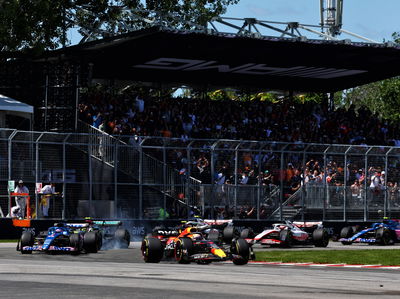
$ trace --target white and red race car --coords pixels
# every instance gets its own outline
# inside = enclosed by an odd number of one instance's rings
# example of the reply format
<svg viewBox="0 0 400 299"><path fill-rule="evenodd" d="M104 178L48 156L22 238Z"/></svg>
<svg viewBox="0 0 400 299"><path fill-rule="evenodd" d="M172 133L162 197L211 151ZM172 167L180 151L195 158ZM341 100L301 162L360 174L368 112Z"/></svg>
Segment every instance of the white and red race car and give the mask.
<svg viewBox="0 0 400 299"><path fill-rule="evenodd" d="M257 235L250 228L243 229L241 233L241 238L245 239L250 245L256 244L286 247L290 247L293 245L314 245L317 247L327 247L329 240L329 235L326 229L324 229L321 222L294 222L286 221L283 223L279 223L273 224L272 228L267 228Z"/></svg>

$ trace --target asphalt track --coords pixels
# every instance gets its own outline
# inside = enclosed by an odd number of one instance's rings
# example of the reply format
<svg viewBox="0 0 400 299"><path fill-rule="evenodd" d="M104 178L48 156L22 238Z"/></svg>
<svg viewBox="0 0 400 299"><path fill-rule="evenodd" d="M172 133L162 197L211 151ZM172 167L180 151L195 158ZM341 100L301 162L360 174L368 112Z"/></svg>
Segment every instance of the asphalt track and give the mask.
<svg viewBox="0 0 400 299"><path fill-rule="evenodd" d="M132 243L129 249L101 251L96 254L83 254L78 256L37 254L23 255L15 251L15 245L0 244L0 298L140 298L267 298L335 298L400 298L400 270L378 269L309 268L290 266L259 265L251 264L244 266L236 266L230 263L216 263L208 265L181 265L169 262L163 262L159 264L145 264L140 257L139 243ZM365 246L359 245L343 246L338 243L330 243L331 248L355 249L359 248L400 249L400 246Z"/></svg>

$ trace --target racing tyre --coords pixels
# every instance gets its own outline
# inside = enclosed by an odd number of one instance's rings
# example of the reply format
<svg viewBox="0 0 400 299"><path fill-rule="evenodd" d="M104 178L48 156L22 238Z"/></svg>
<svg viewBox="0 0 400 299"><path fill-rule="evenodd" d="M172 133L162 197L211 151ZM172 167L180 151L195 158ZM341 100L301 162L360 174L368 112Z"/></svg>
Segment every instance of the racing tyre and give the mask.
<svg viewBox="0 0 400 299"><path fill-rule="evenodd" d="M228 244L231 244L233 239L237 238L240 235L234 226L228 226L224 228L223 233L223 241Z"/></svg>
<svg viewBox="0 0 400 299"><path fill-rule="evenodd" d="M22 248L26 246L33 246L34 244L34 237L32 233L30 232L23 232L21 236L21 241L20 239L21 247L21 253L24 254L31 254L32 252L32 250L23 250Z"/></svg>
<svg viewBox="0 0 400 299"><path fill-rule="evenodd" d="M123 248L128 248L129 246L130 240L130 236L129 232L125 229L124 228L120 228L116 230L114 235L115 239L120 247Z"/></svg>
<svg viewBox="0 0 400 299"><path fill-rule="evenodd" d="M72 234L69 236L69 240L70 246L75 248L77 250L72 252L73 255L77 255L81 252L82 248L82 244L81 239L79 234Z"/></svg>
<svg viewBox="0 0 400 299"><path fill-rule="evenodd" d="M386 228L382 227L377 230L375 235L376 241L378 244L383 245L390 245L392 240L390 235L390 231Z"/></svg>
<svg viewBox="0 0 400 299"><path fill-rule="evenodd" d="M84 234L83 245L84 250L88 253L97 253L98 251L98 235L97 233L92 231L93 232L88 232Z"/></svg>
<svg viewBox="0 0 400 299"><path fill-rule="evenodd" d="M192 253L193 247L193 243L191 239L186 237L178 239L178 240L175 245L175 257L177 261L181 264L189 264L190 262L190 256Z"/></svg>
<svg viewBox="0 0 400 299"><path fill-rule="evenodd" d="M144 261L147 263L159 263L161 260L163 256L164 250L163 246L160 240L156 238L150 237L146 237L142 242L141 249Z"/></svg>
<svg viewBox="0 0 400 299"><path fill-rule="evenodd" d="M240 238L245 239L252 238L254 237L254 233L252 229L250 228L246 228L241 231Z"/></svg>
<svg viewBox="0 0 400 299"><path fill-rule="evenodd" d="M239 256L235 258L231 261L236 265L243 265L247 264L249 259L250 253L250 248L247 242L243 239L239 238L239 239L233 241L231 248L232 253L233 253Z"/></svg>
<svg viewBox="0 0 400 299"><path fill-rule="evenodd" d="M318 228L313 231L313 241L315 246L318 247L327 247L329 243L329 235L326 229L320 228Z"/></svg>
<svg viewBox="0 0 400 299"><path fill-rule="evenodd" d="M282 243L281 243L283 247L291 247L293 243L293 238L291 230L285 229L280 232L280 241L282 241Z"/></svg>
<svg viewBox="0 0 400 299"><path fill-rule="evenodd" d="M96 232L97 236L97 246L98 250L102 250L101 249L103 245L103 236L101 232L99 231Z"/></svg>
<svg viewBox="0 0 400 299"><path fill-rule="evenodd" d="M361 227L359 226L361 225L354 225L356 226L352 226L353 235L354 234L359 232Z"/></svg>
<svg viewBox="0 0 400 299"><path fill-rule="evenodd" d="M353 227L349 226L347 227L343 227L340 233L340 238L345 238L347 239L353 236L354 232L353 231ZM340 242L344 245L349 245L353 244L350 242L342 241Z"/></svg>
<svg viewBox="0 0 400 299"><path fill-rule="evenodd" d="M208 240L209 240L217 244L220 243L220 234L218 230L214 229L210 230L210 231L208 235Z"/></svg>

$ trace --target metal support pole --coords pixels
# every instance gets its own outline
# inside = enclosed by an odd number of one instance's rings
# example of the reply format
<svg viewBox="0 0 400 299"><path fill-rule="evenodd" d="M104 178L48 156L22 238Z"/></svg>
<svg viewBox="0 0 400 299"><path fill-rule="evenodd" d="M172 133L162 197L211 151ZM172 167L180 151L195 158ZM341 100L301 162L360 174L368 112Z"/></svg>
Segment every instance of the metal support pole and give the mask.
<svg viewBox="0 0 400 299"><path fill-rule="evenodd" d="M389 213L389 217L391 217L391 207L388 200L388 188L387 184L388 170L388 158L389 154L393 149L394 148L390 148L390 150L386 153L385 158L385 169L384 188L384 217L388 217L388 213ZM387 208L389 205L389 210L387 210Z"/></svg>
<svg viewBox="0 0 400 299"><path fill-rule="evenodd" d="M284 179L282 173L283 175L284 167L284 154L283 149L281 153L280 173L280 199L279 201L280 221L283 221L283 214L282 207L284 192Z"/></svg>
<svg viewBox="0 0 400 299"><path fill-rule="evenodd" d="M17 130L14 130L12 134L9 136L8 141L8 181L10 181L12 176L12 141L13 137L17 134ZM12 209L11 201L11 197L9 197L8 204L8 213L12 214L11 213L11 207ZM7 188L8 190L8 187Z"/></svg>
<svg viewBox="0 0 400 299"><path fill-rule="evenodd" d="M140 144L139 151L139 219L143 219L143 149L141 145Z"/></svg>
<svg viewBox="0 0 400 299"><path fill-rule="evenodd" d="M39 213L39 203L38 205L39 198L38 193L36 189L36 183L38 183L39 177L39 147L37 142L36 140L35 147L35 209L36 213L35 214L37 220Z"/></svg>
<svg viewBox="0 0 400 299"><path fill-rule="evenodd" d="M36 191L36 183L38 183L39 179L39 141L43 135L45 133L43 133L36 139L35 144L35 203L36 219L38 218L39 214L39 197Z"/></svg>
<svg viewBox="0 0 400 299"><path fill-rule="evenodd" d="M306 184L304 175L305 171L306 157L306 152L308 148L311 145L307 145L303 152L302 171L303 171L302 178L302 183L301 190L302 188L301 195L301 207L302 205L301 212L301 219L303 223L305 220L304 209L305 211L305 197L308 196L309 196L306 192Z"/></svg>
<svg viewBox="0 0 400 299"><path fill-rule="evenodd" d="M48 83L49 79L47 74L46 76L45 83L45 115L44 120L45 124L44 129L47 130L48 130L47 125L47 121L48 105Z"/></svg>
<svg viewBox="0 0 400 299"><path fill-rule="evenodd" d="M167 170L167 158L166 149L164 145L162 149L163 151L163 164L162 162L163 168L163 193L164 209L166 212L166 188L167 190L166 186Z"/></svg>
<svg viewBox="0 0 400 299"><path fill-rule="evenodd" d="M238 184L238 148L240 146L240 142L239 145L236 146L235 151L235 167L234 171L235 177L235 181L234 198L234 216L236 219L237 213L237 202Z"/></svg>
<svg viewBox="0 0 400 299"><path fill-rule="evenodd" d="M66 217L66 177L66 141L69 137L72 134L68 134L66 138L63 141L63 192L62 190L63 198L63 202L62 215L62 219L65 219Z"/></svg>
<svg viewBox="0 0 400 299"><path fill-rule="evenodd" d="M348 194L347 189L348 188L347 184L347 180L349 176L348 169L347 164L348 166L348 161L347 156L349 151L351 150L352 146L349 146L345 153L345 157L344 162L345 160L344 175L344 185L343 183L344 188L344 192L343 209L343 220L346 221L347 221L347 198ZM350 193L351 195L351 192Z"/></svg>
<svg viewBox="0 0 400 299"><path fill-rule="evenodd" d="M14 130L10 135L8 139L8 180L11 180L12 174L12 141L13 137L17 134L17 130Z"/></svg>
<svg viewBox="0 0 400 299"><path fill-rule="evenodd" d="M92 212L92 197L93 193L92 170L92 144L89 143L88 146L88 160L89 174L88 172L89 180L89 203L88 207L89 211L89 217L93 217Z"/></svg>
<svg viewBox="0 0 400 299"><path fill-rule="evenodd" d="M210 149L211 159L211 200L210 205L211 213L211 218L214 219L214 206L215 188L215 148L218 142L218 141L212 145Z"/></svg>
<svg viewBox="0 0 400 299"><path fill-rule="evenodd" d="M327 178L327 153L330 147L329 145L326 150L324 152L324 173L323 180L324 192L325 196L323 199L323 219L321 220L325 221L326 219L326 215L327 201L329 198L329 188L327 185L326 176Z"/></svg>
<svg viewBox="0 0 400 299"><path fill-rule="evenodd" d="M197 207L197 203L193 203L191 199L192 199L190 189L191 191L189 179L191 171L190 154L191 149L190 147L191 141L187 147L187 154L186 159L187 157L187 163L186 167L187 171L184 173L185 179L185 188L186 196L188 199L188 216L190 216L190 205L193 205L193 210L195 213L194 209L194 205L195 206ZM192 198L195 199L195 198L196 197Z"/></svg>
<svg viewBox="0 0 400 299"><path fill-rule="evenodd" d="M365 160L365 171L364 188L365 192L364 193L364 221L367 221L368 217L368 187L367 183L368 179L368 155L370 151L371 151L373 147L370 147L366 153L364 154Z"/></svg>
<svg viewBox="0 0 400 299"><path fill-rule="evenodd" d="M260 210L261 194L261 190L262 186L261 181L261 151L260 149L258 155L259 161L257 161L258 165L258 180L257 197L257 220L261 219L260 218Z"/></svg>
<svg viewBox="0 0 400 299"><path fill-rule="evenodd" d="M118 155L119 149L119 144L117 143L115 143L114 151L114 215L111 217L118 218L118 173L119 159Z"/></svg>
<svg viewBox="0 0 400 299"><path fill-rule="evenodd" d="M77 131L78 125L78 114L79 96L79 73L76 74L76 79L75 84L76 82L75 91L75 117L74 124L75 132Z"/></svg>

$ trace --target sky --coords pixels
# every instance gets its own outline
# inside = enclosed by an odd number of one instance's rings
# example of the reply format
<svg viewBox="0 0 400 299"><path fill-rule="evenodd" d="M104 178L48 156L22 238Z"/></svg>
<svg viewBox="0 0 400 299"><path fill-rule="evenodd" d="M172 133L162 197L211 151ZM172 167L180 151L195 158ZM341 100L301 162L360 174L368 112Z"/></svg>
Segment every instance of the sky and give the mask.
<svg viewBox="0 0 400 299"><path fill-rule="evenodd" d="M390 40L393 32L400 31L400 20L399 16L400 8L400 0L343 0L343 29L379 42ZM260 20L289 22L298 22L304 24L318 25L320 21L320 0L240 0L239 4L229 6L225 17L233 17L238 18L253 17ZM344 34L341 34L338 39L350 38L353 41L360 41L355 38ZM315 34L314 38L318 38Z"/></svg>
<svg viewBox="0 0 400 299"><path fill-rule="evenodd" d="M393 32L400 31L400 0L344 0L343 17L343 29L357 34L378 42L392 40L391 36ZM260 20L286 22L298 22L302 24L318 25L320 21L320 0L240 0L238 4L229 6L227 11L224 17L243 18L253 17ZM81 37L75 30L71 30L69 34L73 44L78 43ZM342 33L338 38L341 39L349 38L353 41L362 41L354 37ZM301 32L309 38L319 39L317 35ZM228 28L217 26L218 30L233 32L236 30L228 30ZM265 35L279 36L279 33L274 33L270 32L261 32ZM236 24L241 26L242 22L236 22Z"/></svg>

